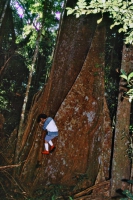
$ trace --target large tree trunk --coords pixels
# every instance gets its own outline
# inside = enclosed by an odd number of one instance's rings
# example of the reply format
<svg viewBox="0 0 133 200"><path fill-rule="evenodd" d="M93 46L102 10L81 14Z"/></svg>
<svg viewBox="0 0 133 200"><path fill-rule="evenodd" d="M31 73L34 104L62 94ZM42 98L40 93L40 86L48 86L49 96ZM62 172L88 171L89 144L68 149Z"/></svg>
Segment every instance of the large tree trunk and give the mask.
<svg viewBox="0 0 133 200"><path fill-rule="evenodd" d="M21 166L16 174L16 179L20 179L23 186L27 192L31 192L38 188L43 188L47 185L54 183L72 186L76 185L75 190L77 190L79 186L77 179L72 178L77 176L77 173L80 177L87 177L80 183L80 187L84 188L93 185L95 181L99 182L109 177L110 154L112 134L110 120L105 98L104 97L104 57L105 29L104 24L98 27L96 23L97 16L83 16L78 19L73 16L67 17L65 13L63 20L62 26L58 40L57 47L55 53L53 65L48 82L42 91L38 92L33 100L29 114L26 127L23 135L18 154L18 163L21 163ZM43 146L43 140L42 131L36 122L37 115L41 113L43 112L55 118L57 124L59 129L59 136L57 141L57 147L55 152L49 156L45 156L41 154ZM66 7L69 6L72 1L68 0Z"/></svg>
<svg viewBox="0 0 133 200"><path fill-rule="evenodd" d="M64 15L62 26L59 39L51 72L49 80L46 86L42 92L40 100L38 100L38 95L34 102L33 107L31 105L31 111L28 117L27 127L26 127L21 145L21 150L26 149L23 151L27 151L31 148L28 146L24 148L28 139L33 140L33 135L28 135L34 128L34 135L38 131L38 127L35 122L37 115L41 112L45 112L51 116L55 116L55 115L59 108L69 91L78 75L81 69L91 44L93 36L95 31L96 25L96 17L91 16L89 17L84 16L79 19L76 19L75 16L68 16ZM68 7L70 2L69 0L67 5ZM24 158L27 159L23 154ZM20 156L20 161L22 158ZM75 38L77 39L75 42Z"/></svg>
<svg viewBox="0 0 133 200"><path fill-rule="evenodd" d="M111 125L106 131L104 128L104 123L108 124L110 120L105 118L106 109L104 97L104 53L105 31L104 27L97 27L93 39L90 49L88 47L88 53L81 70L70 90L63 102L62 95L62 86L65 90L70 88L62 85L61 87L53 73L61 67L55 61L54 65L58 65L58 67L53 66L51 75L49 81L39 102L41 107L40 111L46 109L49 114L51 113L51 108L57 103L59 98L61 105L55 117L56 122L59 128L59 134L56 151L48 157L41 154L41 150L40 146L41 140L41 130L35 125L36 129L29 135L28 140L26 135L29 131L32 122L35 123L35 117L39 111L35 112L33 120L29 114L30 119L22 143L22 148L24 145L20 159L22 160L26 159L26 161L21 169L20 174L21 179L25 185L31 186L32 190L38 187L43 187L52 183L59 183L64 185L73 186L77 184L77 180L72 178L78 174L89 177L87 181L81 183L82 187L90 186L94 184L97 177L97 182L109 177L108 169L110 162L111 136L112 138ZM48 97L52 99L52 94L57 93L53 83L57 83L59 97L55 102L51 103L47 102ZM36 168L37 164L37 160L40 160L41 168ZM66 81L69 75L69 72L62 80ZM104 152L107 147L110 151L106 151L106 157ZM27 147L25 142L28 142L31 146ZM105 169L102 169L102 165L106 163ZM79 56L81 49L76 48L77 54L79 49ZM55 60L61 57L57 54ZM72 85L74 80L69 79ZM62 77L59 70L60 76L57 73L57 76ZM54 87L50 87L52 83ZM109 140L107 146L107 138ZM64 64L63 70L66 66ZM83 18L79 19L83 21ZM86 26L86 31L88 30ZM33 112L34 109L30 111ZM59 104L56 109L59 107ZM89 19L85 17L85 19Z"/></svg>
<svg viewBox="0 0 133 200"><path fill-rule="evenodd" d="M120 87L118 99L118 104L116 118L115 132L114 141L114 148L112 165L112 169L111 188L111 196L115 196L120 195L119 191L121 190L128 189L128 185L126 181L124 180L129 180L130 178L130 162L131 162L128 156L127 152L129 144L129 134L130 116L130 112L131 104L130 104L128 99L126 98L122 98L122 93L121 93L123 85L123 81L121 78L120 83ZM126 48L125 44L123 47L123 52L121 68L122 69L127 73L131 72L132 68L133 70L132 57L133 52L132 48Z"/></svg>
<svg viewBox="0 0 133 200"><path fill-rule="evenodd" d="M86 177L80 184L80 187L88 187L92 185L96 182L99 182L109 177L109 171L112 137L111 124L104 94L104 57L105 29L104 25L97 26L96 22L97 16L93 15L87 16L83 16L78 19L73 16L67 17L65 13L63 20L62 26L58 40L58 44L56 49L52 68L48 82L42 91L38 92L35 97L28 116L27 123L22 139L19 151L19 157L18 162L22 162L16 178L20 179L27 192L31 192L38 188L43 188L48 185L53 183L74 186L76 191L78 188L77 180L73 178L80 174L79 178ZM59 136L57 142L57 147L55 152L48 156L42 155L43 142L42 131L36 122L37 115L41 113L43 112L55 118L57 124L59 129ZM70 6L73 1L69 0L68 1L66 6Z"/></svg>

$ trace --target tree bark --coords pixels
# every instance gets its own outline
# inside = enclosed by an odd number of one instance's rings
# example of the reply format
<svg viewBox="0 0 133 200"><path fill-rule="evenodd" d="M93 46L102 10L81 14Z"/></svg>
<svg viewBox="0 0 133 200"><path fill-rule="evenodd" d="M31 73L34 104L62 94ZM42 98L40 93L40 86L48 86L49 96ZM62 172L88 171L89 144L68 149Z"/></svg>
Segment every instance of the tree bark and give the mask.
<svg viewBox="0 0 133 200"><path fill-rule="evenodd" d="M123 85L123 81L124 80L120 79L119 89L118 104L116 116L115 134L114 137L114 148L112 165L112 169L111 188L111 196L115 196L120 195L119 191L123 190L128 189L128 185L126 181L127 180L129 180L130 176L130 169L131 165L130 164L131 162L128 156L127 152L129 144L129 131L130 119L130 115L131 103L125 98L124 97L122 101L122 93L120 92ZM127 74L131 72L132 69L133 71L132 56L133 52L132 48L126 48L126 45L123 46L123 51L121 69L123 69Z"/></svg>

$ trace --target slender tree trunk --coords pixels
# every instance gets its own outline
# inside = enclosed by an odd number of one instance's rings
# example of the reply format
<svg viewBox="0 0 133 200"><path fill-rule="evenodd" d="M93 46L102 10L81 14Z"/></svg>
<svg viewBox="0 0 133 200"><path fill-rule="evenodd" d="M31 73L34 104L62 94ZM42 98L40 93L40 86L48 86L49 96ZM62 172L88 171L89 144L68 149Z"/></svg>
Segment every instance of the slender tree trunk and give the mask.
<svg viewBox="0 0 133 200"><path fill-rule="evenodd" d="M34 72L34 68L37 57L37 56L39 49L39 43L41 36L42 29L41 29L38 34L38 36L36 42L36 46L34 54L32 63L31 68L29 73L29 77L27 87L25 96L24 101L22 108L21 117L19 126L18 135L16 148L15 163L19 162L18 161L18 158L20 150L21 142L23 134L23 127L24 119L26 108L27 103L28 99L29 92L31 84L33 72Z"/></svg>
<svg viewBox="0 0 133 200"><path fill-rule="evenodd" d="M8 4L10 1L11 0L7 0L5 3L5 4L2 15L1 14L0 23L0 29L5 15Z"/></svg>
<svg viewBox="0 0 133 200"><path fill-rule="evenodd" d="M130 161L127 154L128 144L129 146L129 139L128 141L129 135L130 115L131 104L129 103L128 99L124 98L122 101L122 96L121 92L119 92L118 100L118 104L116 118L115 134L114 139L114 149L112 165L112 169L111 188L111 196L115 196L119 195L119 190L123 190L128 188L128 186L124 179L129 179L130 177ZM133 52L132 48L126 48L125 44L123 48L122 62L121 69L122 69L127 73L131 72L133 68L133 66L131 62L131 56ZM119 86L119 91L120 91L123 84L123 80L121 78Z"/></svg>
<svg viewBox="0 0 133 200"><path fill-rule="evenodd" d="M10 7L8 5L8 8L6 10L6 16L5 16L3 24L5 24L5 20L6 21L10 20L10 25L9 29L11 29L12 39L11 45L7 51L7 53L5 55L4 63L2 63L3 65L0 70L0 80L1 82L4 74L4 73L9 65L8 64L12 58L15 52L15 42L16 38L14 24L12 11ZM2 30L0 31L2 31L0 35L3 37L0 40L0 46L2 46L2 42L5 36L8 37L8 33L4 33L3 30L5 30L5 27L4 26L6 25L2 26L2 28L0 27Z"/></svg>

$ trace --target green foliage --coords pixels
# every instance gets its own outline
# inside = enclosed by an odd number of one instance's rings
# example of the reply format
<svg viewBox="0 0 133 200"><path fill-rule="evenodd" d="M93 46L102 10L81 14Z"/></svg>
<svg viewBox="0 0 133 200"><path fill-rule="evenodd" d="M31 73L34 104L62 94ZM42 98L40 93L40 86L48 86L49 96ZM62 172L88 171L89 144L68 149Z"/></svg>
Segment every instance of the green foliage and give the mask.
<svg viewBox="0 0 133 200"><path fill-rule="evenodd" d="M132 72L127 75L122 69L121 71L122 75L121 73L120 77L123 78L125 81L126 79L127 85L126 87L129 88L127 92L124 93L129 97L129 102L132 102L133 98L133 72Z"/></svg>
<svg viewBox="0 0 133 200"><path fill-rule="evenodd" d="M129 138L129 143L127 151L128 156L130 160L133 160L133 143L132 134Z"/></svg>
<svg viewBox="0 0 133 200"><path fill-rule="evenodd" d="M122 198L119 200L133 200L133 194L128 190L124 190L123 192L124 196L125 194L127 198Z"/></svg>
<svg viewBox="0 0 133 200"><path fill-rule="evenodd" d="M127 197L123 198L120 198L120 200L133 200L133 194L128 190L124 190L122 193ZM133 180L128 180L127 183L132 184L133 184Z"/></svg>
<svg viewBox="0 0 133 200"><path fill-rule="evenodd" d="M7 110L8 103L7 99L3 96L2 95L6 92L1 90L0 91L1 94L0 99L0 106L1 110Z"/></svg>
<svg viewBox="0 0 133 200"><path fill-rule="evenodd" d="M69 200L73 200L73 198L69 196Z"/></svg>
<svg viewBox="0 0 133 200"><path fill-rule="evenodd" d="M109 13L109 17L113 19L113 24L110 26L111 30L114 26L118 26L119 24L119 33L122 32L126 33L125 34L125 43L132 44L133 44L133 20L132 16L133 10L133 0L124 1L122 0L108 0L110 1L102 0L91 0L89 4L84 0L79 0L73 10L71 7L66 8L67 10L67 15L74 14L75 14L77 18L82 15L84 14L89 15L87 14L92 14L101 13L101 17L97 22L98 24L102 21L104 12L105 13Z"/></svg>

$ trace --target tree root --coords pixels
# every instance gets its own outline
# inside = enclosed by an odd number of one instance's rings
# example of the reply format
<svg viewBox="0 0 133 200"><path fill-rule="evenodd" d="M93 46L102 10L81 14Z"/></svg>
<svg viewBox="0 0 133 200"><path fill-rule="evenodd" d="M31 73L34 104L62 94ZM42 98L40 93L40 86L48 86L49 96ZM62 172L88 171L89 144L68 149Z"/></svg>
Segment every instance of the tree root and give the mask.
<svg viewBox="0 0 133 200"><path fill-rule="evenodd" d="M94 189L98 188L104 185L109 183L111 181L109 180L107 181L105 181L97 184L84 190L84 191L78 193L74 195L74 200L78 200L79 198L76 197L80 197L86 194Z"/></svg>

